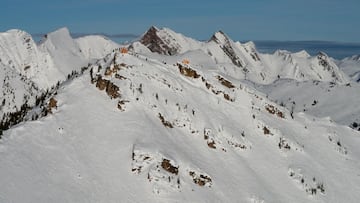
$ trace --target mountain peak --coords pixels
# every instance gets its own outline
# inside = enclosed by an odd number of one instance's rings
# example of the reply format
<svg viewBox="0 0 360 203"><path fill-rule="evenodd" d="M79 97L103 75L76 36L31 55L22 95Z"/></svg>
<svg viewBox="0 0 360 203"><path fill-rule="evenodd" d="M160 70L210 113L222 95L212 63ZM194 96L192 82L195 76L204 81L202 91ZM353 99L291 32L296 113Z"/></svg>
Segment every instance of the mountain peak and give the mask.
<svg viewBox="0 0 360 203"><path fill-rule="evenodd" d="M320 59L327 59L330 57L324 52L320 51L319 53L318 51L317 58Z"/></svg>
<svg viewBox="0 0 360 203"><path fill-rule="evenodd" d="M63 27L61 28L56 30L48 34L49 35L69 35L70 37L70 32L68 28L67 27Z"/></svg>
<svg viewBox="0 0 360 203"><path fill-rule="evenodd" d="M242 60L237 54L235 50L236 48L235 44L234 43L223 31L219 30L220 31L215 32L209 41L210 42L216 42L214 43L219 44L220 47L223 51L229 58L232 62L233 64L239 67L245 67L245 63Z"/></svg>
<svg viewBox="0 0 360 203"><path fill-rule="evenodd" d="M229 37L221 30L220 30L216 32L212 35L212 36L209 41L213 41L219 44L224 44L228 42L229 41Z"/></svg>
<svg viewBox="0 0 360 203"><path fill-rule="evenodd" d="M145 34L141 37L140 42L147 47L150 51L165 55L174 55L179 53L183 53L189 50L194 49L199 47L199 42L196 41L181 34L175 32L169 28L165 28L159 29L155 26L151 26Z"/></svg>
<svg viewBox="0 0 360 203"><path fill-rule="evenodd" d="M147 31L142 37L140 40L140 42L150 49L153 53L154 52L161 54L169 55L173 55L175 54L177 50L171 47L159 36L159 32L160 30L154 26L151 26Z"/></svg>
<svg viewBox="0 0 360 203"><path fill-rule="evenodd" d="M307 51L303 50L300 51L293 54L298 57L307 58L311 56Z"/></svg>
<svg viewBox="0 0 360 203"><path fill-rule="evenodd" d="M360 55L354 55L350 58L355 61L360 61Z"/></svg>
<svg viewBox="0 0 360 203"><path fill-rule="evenodd" d="M148 32L158 31L160 29L153 25L148 29L147 33Z"/></svg>
<svg viewBox="0 0 360 203"><path fill-rule="evenodd" d="M51 37L55 38L54 37L56 38L61 37L71 38L70 32L68 28L64 27L62 28L61 28L47 34L47 38Z"/></svg>
<svg viewBox="0 0 360 203"><path fill-rule="evenodd" d="M244 45L248 47L252 47L255 48L256 46L254 42L253 41L249 41L244 44Z"/></svg>

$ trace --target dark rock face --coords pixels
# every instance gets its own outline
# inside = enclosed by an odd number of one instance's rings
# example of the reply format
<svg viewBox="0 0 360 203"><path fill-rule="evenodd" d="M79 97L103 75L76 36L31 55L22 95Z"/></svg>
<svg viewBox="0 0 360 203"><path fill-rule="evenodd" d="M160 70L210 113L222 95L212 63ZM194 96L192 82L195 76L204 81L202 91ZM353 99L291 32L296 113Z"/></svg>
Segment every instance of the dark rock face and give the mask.
<svg viewBox="0 0 360 203"><path fill-rule="evenodd" d="M320 51L318 55L317 56L317 57L319 61L319 65L323 66L324 68L325 69L329 71L331 67L328 61L328 57L325 53L321 52Z"/></svg>
<svg viewBox="0 0 360 203"><path fill-rule="evenodd" d="M119 89L120 88L108 80L103 79L101 78L103 77L99 76L96 82L96 86L100 91L105 90L108 95L111 99L114 99L120 97Z"/></svg>
<svg viewBox="0 0 360 203"><path fill-rule="evenodd" d="M156 28L152 26L144 35L141 39L140 42L146 46L153 52L166 55L173 55L177 53L179 51L175 48L171 47L162 39L157 34L159 30Z"/></svg>
<svg viewBox="0 0 360 203"><path fill-rule="evenodd" d="M162 168L171 173L178 175L178 167L174 166L169 162L171 161L167 159L163 159L162 163L161 164Z"/></svg>
<svg viewBox="0 0 360 203"><path fill-rule="evenodd" d="M231 45L230 41L227 36L226 36L224 32L220 31L218 33L222 35L225 41L226 42L221 42L215 34L211 37L210 41L213 41L220 45L221 48L224 52L231 60L233 64L239 67L244 67L245 65L241 60L236 54L232 46Z"/></svg>
<svg viewBox="0 0 360 203"><path fill-rule="evenodd" d="M53 98L50 98L48 106L48 110L51 114L52 113L52 109L55 108L57 108L57 100Z"/></svg>
<svg viewBox="0 0 360 203"><path fill-rule="evenodd" d="M194 70L188 67L186 67L178 63L177 65L178 65L179 70L181 74L186 76L189 77L195 78L195 79L200 77L200 75Z"/></svg>
<svg viewBox="0 0 360 203"><path fill-rule="evenodd" d="M351 57L351 60L356 61L360 61L360 55L355 55Z"/></svg>

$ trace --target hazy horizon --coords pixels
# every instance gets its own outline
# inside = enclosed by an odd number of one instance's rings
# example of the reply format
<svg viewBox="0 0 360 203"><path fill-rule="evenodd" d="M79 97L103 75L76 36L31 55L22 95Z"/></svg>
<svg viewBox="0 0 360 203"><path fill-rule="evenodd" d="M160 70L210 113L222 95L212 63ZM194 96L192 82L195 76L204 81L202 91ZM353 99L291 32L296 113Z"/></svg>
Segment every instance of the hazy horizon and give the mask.
<svg viewBox="0 0 360 203"><path fill-rule="evenodd" d="M233 40L242 40L246 39L257 40L303 41L311 40L351 42L360 42L360 28L357 22L360 17L358 10L360 6L360 0L346 0L342 1L332 0L308 0L298 1L276 0L272 1L256 0L246 0L242 1L226 0L219 2L201 0L197 1L183 1L175 0L170 3L164 0L156 0L152 1L136 0L131 1L123 0L87 0L86 2L78 0L56 0L52 1L40 0L31 1L19 0L4 0L0 12L0 18L5 20L0 25L0 30L6 30L14 28L24 30L30 33L46 33L61 27L68 27L73 33L94 33L99 32L110 33L133 33L138 34L147 30L149 26L168 27L178 32L196 39L207 39L209 35L218 30L224 30Z"/></svg>

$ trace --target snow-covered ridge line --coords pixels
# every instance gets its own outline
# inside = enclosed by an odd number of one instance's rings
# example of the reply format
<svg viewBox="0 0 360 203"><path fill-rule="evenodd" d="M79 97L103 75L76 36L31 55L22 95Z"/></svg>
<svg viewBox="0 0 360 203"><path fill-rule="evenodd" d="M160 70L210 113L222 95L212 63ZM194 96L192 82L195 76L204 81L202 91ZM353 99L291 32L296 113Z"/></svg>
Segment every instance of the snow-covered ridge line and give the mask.
<svg viewBox="0 0 360 203"><path fill-rule="evenodd" d="M217 66L227 65L228 67L231 64L239 67L239 72L243 73L242 77L261 84L269 84L280 78L287 78L299 81L315 80L345 84L349 82L348 76L341 71L333 59L322 52L315 56L311 56L305 51L301 51L297 53L293 53L286 51L277 51L273 54L263 54L258 52L253 42L249 42L244 44L232 40L222 31L217 32L206 42L200 42L184 36L173 31L167 28L160 29L152 26L141 38L139 42L144 46L140 46L137 41L130 46L137 52L142 53L147 53L151 52L166 55L180 55L185 54L191 60L191 53L201 51L207 55L210 60L214 61Z"/></svg>
<svg viewBox="0 0 360 203"><path fill-rule="evenodd" d="M39 44L36 44L30 35L24 31L14 29L0 34L0 98L1 102L0 109L0 120L8 113L13 113L20 112L24 105L29 106L35 105L36 97L40 97L43 93L57 85L60 82L65 81L75 72L79 72L90 63L95 60L103 57L119 47L119 45L101 36L90 36L73 39L70 35L68 28L62 28L53 32L46 34Z"/></svg>

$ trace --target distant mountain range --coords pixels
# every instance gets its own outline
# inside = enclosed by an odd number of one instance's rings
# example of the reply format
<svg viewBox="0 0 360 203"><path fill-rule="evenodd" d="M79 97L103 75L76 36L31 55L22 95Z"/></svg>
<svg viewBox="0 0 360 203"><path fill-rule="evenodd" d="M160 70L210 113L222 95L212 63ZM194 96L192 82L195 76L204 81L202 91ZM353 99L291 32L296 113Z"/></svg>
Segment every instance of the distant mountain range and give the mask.
<svg viewBox="0 0 360 203"><path fill-rule="evenodd" d="M267 40L253 40L256 45L259 52L264 53L272 53L278 50L287 50L292 52L296 52L306 50L309 54L314 55L321 51L326 53L330 56L338 60L360 54L360 43L343 42L327 41L314 40L300 41L289 41ZM100 35L109 38L115 42L122 44L138 39L141 35L129 33L120 33L116 34L102 33L71 33L71 36L74 38L82 37L90 35ZM36 33L32 35L35 41L39 41L46 33ZM244 43L252 40L240 41ZM205 40L199 40L202 41L207 41Z"/></svg>

